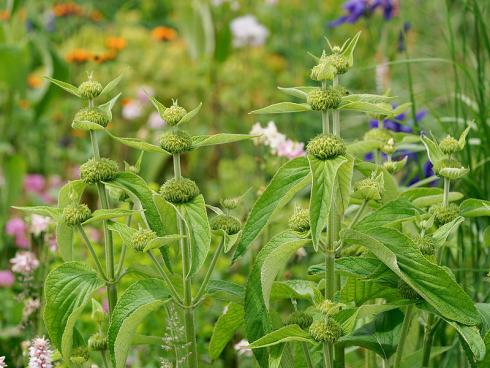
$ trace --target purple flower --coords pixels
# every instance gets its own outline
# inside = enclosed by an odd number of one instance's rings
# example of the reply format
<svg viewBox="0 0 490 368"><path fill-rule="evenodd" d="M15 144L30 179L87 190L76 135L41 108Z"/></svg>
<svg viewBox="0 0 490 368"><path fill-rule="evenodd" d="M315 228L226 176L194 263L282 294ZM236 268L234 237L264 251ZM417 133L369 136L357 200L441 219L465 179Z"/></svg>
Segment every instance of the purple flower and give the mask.
<svg viewBox="0 0 490 368"><path fill-rule="evenodd" d="M389 20L397 15L399 7L398 0L348 0L344 3L343 8L346 14L343 15L337 19L328 23L329 27L334 28L346 23L355 23L362 17L369 17L379 8L381 9L385 20Z"/></svg>
<svg viewBox="0 0 490 368"><path fill-rule="evenodd" d="M27 225L22 219L18 217L14 217L9 220L6 225L5 230L7 234L15 238L15 243L18 247L23 248L28 248L29 244L28 239L26 235L27 231Z"/></svg>
<svg viewBox="0 0 490 368"><path fill-rule="evenodd" d="M11 271L7 270L0 270L0 287L10 287L15 281L15 277L14 275Z"/></svg>
<svg viewBox="0 0 490 368"><path fill-rule="evenodd" d="M29 193L33 193L40 194L44 191L46 183L45 179L42 175L38 174L27 174L24 180L24 190Z"/></svg>

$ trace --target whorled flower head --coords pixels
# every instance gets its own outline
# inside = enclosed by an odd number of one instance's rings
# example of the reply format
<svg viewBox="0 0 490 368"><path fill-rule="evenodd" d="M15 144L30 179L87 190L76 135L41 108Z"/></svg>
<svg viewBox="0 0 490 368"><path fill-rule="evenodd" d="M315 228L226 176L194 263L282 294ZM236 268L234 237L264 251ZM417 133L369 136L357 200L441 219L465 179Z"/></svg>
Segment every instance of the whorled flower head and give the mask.
<svg viewBox="0 0 490 368"><path fill-rule="evenodd" d="M87 349L83 347L76 347L72 352L70 358L70 362L73 364L81 366L82 365L88 361L90 357L89 353Z"/></svg>
<svg viewBox="0 0 490 368"><path fill-rule="evenodd" d="M448 154L448 155L452 154L461 150L458 140L449 135L448 135L439 143L439 147L444 154Z"/></svg>
<svg viewBox="0 0 490 368"><path fill-rule="evenodd" d="M315 321L310 325L309 329L309 333L311 337L315 340L319 342L335 343L342 335L342 330L341 326L338 322L331 318L325 318L325 317Z"/></svg>
<svg viewBox="0 0 490 368"><path fill-rule="evenodd" d="M186 109L178 105L176 101L175 101L173 105L165 109L163 113L162 112L162 117L166 123L170 126L174 126L180 122L180 121L187 113Z"/></svg>
<svg viewBox="0 0 490 368"><path fill-rule="evenodd" d="M404 281L400 279L398 285L398 289L400 293L401 296L405 299L413 300L417 300L421 299L420 295L411 287L405 282Z"/></svg>
<svg viewBox="0 0 490 368"><path fill-rule="evenodd" d="M73 120L76 121L86 121L100 125L106 128L110 120L110 116L103 110L97 107L87 108L83 108L76 113Z"/></svg>
<svg viewBox="0 0 490 368"><path fill-rule="evenodd" d="M354 193L364 200L376 200L376 201L380 200L384 189L379 181L374 178L366 178L361 180L355 184L354 189Z"/></svg>
<svg viewBox="0 0 490 368"><path fill-rule="evenodd" d="M299 208L295 209L294 214L290 217L288 221L288 225L290 229L297 232L304 233L310 230L310 226L309 209L306 209Z"/></svg>
<svg viewBox="0 0 490 368"><path fill-rule="evenodd" d="M347 59L344 56L337 52L335 52L332 54L327 56L325 60L327 62L334 66L336 70L336 74L345 74L349 69L349 63Z"/></svg>
<svg viewBox="0 0 490 368"><path fill-rule="evenodd" d="M107 158L102 158L98 159L92 158L85 163L80 166L80 176L83 181L88 184L93 184L105 181L105 182L112 181L116 176L119 170L117 162Z"/></svg>
<svg viewBox="0 0 490 368"><path fill-rule="evenodd" d="M439 205L431 206L430 212L434 214L434 224L439 227L454 220L455 218L459 216L460 210L458 205L452 203L447 206Z"/></svg>
<svg viewBox="0 0 490 368"><path fill-rule="evenodd" d="M391 132L389 130L382 128L373 128L375 129L370 129L364 136L364 140L368 141L372 141L376 142L378 146L377 148L380 149L384 147L393 137Z"/></svg>
<svg viewBox="0 0 490 368"><path fill-rule="evenodd" d="M309 314L301 311L294 311L288 318L286 324L289 325L295 324L299 326L303 329L308 329L313 322L313 316Z"/></svg>
<svg viewBox="0 0 490 368"><path fill-rule="evenodd" d="M92 99L100 95L103 89L102 85L98 82L90 79L90 80L84 82L79 85L78 90L78 94L79 92L81 98L86 99Z"/></svg>
<svg viewBox="0 0 490 368"><path fill-rule="evenodd" d="M190 201L200 194L199 189L195 182L189 179L181 177L183 178L173 178L165 182L161 187L160 192L164 199L171 203L176 204L186 203Z"/></svg>
<svg viewBox="0 0 490 368"><path fill-rule="evenodd" d="M326 90L316 89L307 94L307 102L313 110L320 111L326 111L330 109L334 109L338 107L342 101L342 90L335 88L329 88Z"/></svg>
<svg viewBox="0 0 490 368"><path fill-rule="evenodd" d="M334 135L330 134L323 134L316 137L309 141L307 145L307 150L308 154L312 155L316 158L320 160L328 160L333 159L340 155L344 155L346 152L346 147L344 141L340 138Z"/></svg>
<svg viewBox="0 0 490 368"><path fill-rule="evenodd" d="M53 368L51 355L52 353L49 341L43 337L41 338L37 337L32 340L29 349L29 359L28 368Z"/></svg>
<svg viewBox="0 0 490 368"><path fill-rule="evenodd" d="M331 316L337 314L341 309L341 305L328 299L327 299L325 300L324 300L320 303L316 305L316 309L326 316Z"/></svg>
<svg viewBox="0 0 490 368"><path fill-rule="evenodd" d="M384 161L383 166L390 174L394 174L398 172L406 165L408 156L405 156L402 160L392 161Z"/></svg>
<svg viewBox="0 0 490 368"><path fill-rule="evenodd" d="M213 217L210 221L210 226L212 230L222 230L229 235L235 234L239 232L241 228L241 223L239 219L233 216L224 214L220 214Z"/></svg>
<svg viewBox="0 0 490 368"><path fill-rule="evenodd" d="M64 208L62 215L63 220L67 225L72 226L76 226L82 223L87 220L91 217L91 211L86 204L73 204L75 205L70 205Z"/></svg>
<svg viewBox="0 0 490 368"><path fill-rule="evenodd" d="M107 349L107 341L108 343L107 337L100 333L98 333L91 336L90 337L88 341L88 349L91 351L103 351Z"/></svg>
<svg viewBox="0 0 490 368"><path fill-rule="evenodd" d="M428 235L423 235L425 236L416 236L413 240L417 247L421 252L423 254L429 256L431 256L435 254L436 245L432 236Z"/></svg>
<svg viewBox="0 0 490 368"><path fill-rule="evenodd" d="M188 133L184 131L179 130L175 132L168 132L163 135L160 140L160 147L171 154L178 154L190 151L192 147L192 138Z"/></svg>
<svg viewBox="0 0 490 368"><path fill-rule="evenodd" d="M145 229L141 228L135 232L134 233L131 239L131 245L134 250L138 252L142 252L146 246L147 246L150 241L156 238L156 233L149 229Z"/></svg>
<svg viewBox="0 0 490 368"><path fill-rule="evenodd" d="M467 171L458 160L451 158L445 158L435 162L433 166L433 169L436 175L444 177L452 180L457 179L465 175L466 175Z"/></svg>
<svg viewBox="0 0 490 368"><path fill-rule="evenodd" d="M14 258L10 259L11 267L12 271L26 276L32 274L32 272L38 268L40 263L35 254L29 251L22 251L16 253Z"/></svg>

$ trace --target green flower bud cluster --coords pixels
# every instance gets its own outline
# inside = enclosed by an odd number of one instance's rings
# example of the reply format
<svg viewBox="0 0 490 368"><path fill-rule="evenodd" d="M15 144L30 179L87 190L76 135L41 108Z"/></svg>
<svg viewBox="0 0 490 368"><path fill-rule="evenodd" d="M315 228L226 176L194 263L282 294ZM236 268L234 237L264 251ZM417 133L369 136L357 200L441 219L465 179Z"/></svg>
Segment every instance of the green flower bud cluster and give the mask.
<svg viewBox="0 0 490 368"><path fill-rule="evenodd" d="M331 318L323 317L318 320L314 321L310 326L308 331L311 337L315 340L319 342L335 343L342 335L342 330L341 326L338 322Z"/></svg>
<svg viewBox="0 0 490 368"><path fill-rule="evenodd" d="M310 92L307 96L307 102L313 110L318 111L326 111L330 109L335 109L339 106L342 101L342 97L344 90L336 88L328 88L327 90L317 89Z"/></svg>
<svg viewBox="0 0 490 368"><path fill-rule="evenodd" d="M87 349L83 347L76 347L78 348L74 349L70 357L70 362L73 364L78 365L82 365L89 360L89 353Z"/></svg>
<svg viewBox="0 0 490 368"><path fill-rule="evenodd" d="M184 131L178 130L173 132L168 132L163 135L160 140L160 144L161 148L171 154L178 154L190 151L192 148L192 139L190 135Z"/></svg>
<svg viewBox="0 0 490 368"><path fill-rule="evenodd" d="M162 116L161 116L166 123L170 126L174 126L178 124L183 117L187 114L187 111L182 107L177 104L177 101L174 101L173 105L167 108L163 111Z"/></svg>
<svg viewBox="0 0 490 368"><path fill-rule="evenodd" d="M294 214L289 218L288 223L290 229L297 232L304 233L310 230L310 226L309 209L296 208Z"/></svg>
<svg viewBox="0 0 490 368"><path fill-rule="evenodd" d="M417 236L413 239L417 247L421 252L423 254L429 256L431 256L435 254L436 245L432 236L428 235L423 235L425 236Z"/></svg>
<svg viewBox="0 0 490 368"><path fill-rule="evenodd" d="M212 230L220 230L224 231L227 235L233 235L239 232L241 228L241 224L240 220L233 216L224 214L220 214L212 218L210 222L210 226Z"/></svg>
<svg viewBox="0 0 490 368"><path fill-rule="evenodd" d="M91 107L93 108L86 107L88 108L83 108L76 113L74 117L74 121L86 121L100 125L103 127L107 127L107 126L110 121L110 117L105 111L98 107Z"/></svg>
<svg viewBox="0 0 490 368"><path fill-rule="evenodd" d="M394 153L396 149L395 147L395 143L393 138L390 138L381 148L380 150L384 153L388 155L390 155Z"/></svg>
<svg viewBox="0 0 490 368"><path fill-rule="evenodd" d="M394 174L398 172L404 167L407 162L407 156L405 156L402 160L394 161L390 160L383 163L383 166L389 173Z"/></svg>
<svg viewBox="0 0 490 368"><path fill-rule="evenodd" d="M107 350L107 337L102 334L98 333L91 336L90 337L88 341L88 349L91 351L102 351Z"/></svg>
<svg viewBox="0 0 490 368"><path fill-rule="evenodd" d="M366 178L356 183L354 187L354 193L364 200L373 200L377 201L381 199L384 188L381 182L376 178Z"/></svg>
<svg viewBox="0 0 490 368"><path fill-rule="evenodd" d="M344 74L348 71L349 67L348 60L344 56L340 54L340 48L335 48L331 51L335 51L330 55L326 55L325 50L323 53L317 65L314 66L311 71L310 77L312 80L319 81L331 80L336 76L334 75Z"/></svg>
<svg viewBox="0 0 490 368"><path fill-rule="evenodd" d="M110 159L106 158L102 158L98 159L92 158L85 163L80 166L80 176L83 181L88 184L93 184L104 181L106 182L111 181L115 178L117 174L119 169L118 164L114 161Z"/></svg>
<svg viewBox="0 0 490 368"><path fill-rule="evenodd" d="M156 238L156 233L149 229L144 229L142 228L133 233L131 240L131 245L134 250L138 252L142 252L146 246L147 246L150 241Z"/></svg>
<svg viewBox="0 0 490 368"><path fill-rule="evenodd" d="M404 281L400 279L398 285L398 289L400 293L400 294L404 299L413 300L420 300L421 298L419 294L411 287L405 282Z"/></svg>
<svg viewBox="0 0 490 368"><path fill-rule="evenodd" d="M436 175L444 177L448 179L454 180L462 177L468 173L468 169L464 168L461 163L457 160L452 158L444 158L434 163L433 169Z"/></svg>
<svg viewBox="0 0 490 368"><path fill-rule="evenodd" d="M200 194L199 189L195 182L189 179L185 178L172 178L164 183L161 187L160 192L164 199L171 203L176 204L186 203L190 201Z"/></svg>
<svg viewBox="0 0 490 368"><path fill-rule="evenodd" d="M373 141L377 143L378 149L382 149L393 137L391 132L386 129L382 128L373 128L375 129L370 129L364 136L364 140L369 141Z"/></svg>
<svg viewBox="0 0 490 368"><path fill-rule="evenodd" d="M289 325L295 324L299 326L304 330L308 329L313 322L313 318L310 314L303 312L299 311L295 311L289 316L287 321L286 324Z"/></svg>
<svg viewBox="0 0 490 368"><path fill-rule="evenodd" d="M461 150L459 143L456 139L449 135L448 135L439 143L439 147L444 154L450 155L457 152Z"/></svg>
<svg viewBox="0 0 490 368"><path fill-rule="evenodd" d="M62 215L63 220L67 225L72 226L76 226L82 223L87 220L91 217L91 211L86 204L76 204L74 205L70 205L64 208Z"/></svg>
<svg viewBox="0 0 490 368"><path fill-rule="evenodd" d="M91 79L80 84L78 88L78 92L81 98L86 99L92 99L100 95L103 89L102 85L98 82Z"/></svg>
<svg viewBox="0 0 490 368"><path fill-rule="evenodd" d="M340 138L334 135L330 134L323 134L316 137L309 141L307 145L307 152L311 155L320 160L328 160L333 159L337 157L346 153L346 147L344 141Z"/></svg>
<svg viewBox="0 0 490 368"><path fill-rule="evenodd" d="M240 197L235 197L237 198L228 198L221 200L220 201L221 206L226 209L231 210L235 209L238 205L239 204L241 199Z"/></svg>
<svg viewBox="0 0 490 368"><path fill-rule="evenodd" d="M323 301L320 304L316 305L316 309L320 311L323 314L327 316L331 316L336 314L342 309L340 304L327 299Z"/></svg>
<svg viewBox="0 0 490 368"><path fill-rule="evenodd" d="M434 222L437 227L439 227L454 220L455 218L459 216L460 210L458 205L451 203L446 207L442 205L436 205L430 208L430 212L434 214Z"/></svg>

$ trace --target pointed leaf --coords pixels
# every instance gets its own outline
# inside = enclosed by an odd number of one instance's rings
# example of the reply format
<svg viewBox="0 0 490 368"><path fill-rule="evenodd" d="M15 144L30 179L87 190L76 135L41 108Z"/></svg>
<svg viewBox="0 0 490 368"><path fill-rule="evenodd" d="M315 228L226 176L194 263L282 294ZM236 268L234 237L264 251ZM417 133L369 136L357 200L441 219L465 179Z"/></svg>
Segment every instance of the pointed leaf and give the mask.
<svg viewBox="0 0 490 368"><path fill-rule="evenodd" d="M271 332L250 344L250 348L254 349L258 348L262 348L279 344L285 342L295 341L300 342L307 342L312 344L316 344L316 342L307 332L302 329L298 325L292 324L294 325L288 325L281 328L272 332Z"/></svg>
<svg viewBox="0 0 490 368"><path fill-rule="evenodd" d="M213 333L209 345L209 354L212 359L217 359L230 340L232 339L236 332L244 323L244 313L243 306L235 303L230 303L226 308L222 315L218 319L214 326Z"/></svg>
<svg viewBox="0 0 490 368"><path fill-rule="evenodd" d="M210 280L207 289L207 293L216 299L223 300L239 304L243 304L245 291L244 287L235 283L223 280Z"/></svg>
<svg viewBox="0 0 490 368"><path fill-rule="evenodd" d="M153 96L149 96L149 98L151 102L158 112L161 118L163 119L163 114L166 109L166 107L154 97Z"/></svg>
<svg viewBox="0 0 490 368"><path fill-rule="evenodd" d="M377 114L390 115L391 111L379 105L367 102L361 101L350 102L343 97L342 102L338 109L343 110L348 110L362 112L372 114Z"/></svg>
<svg viewBox="0 0 490 368"><path fill-rule="evenodd" d="M66 91L78 97L80 97L80 95L77 87L69 83L65 82L49 77L45 76L46 79L52 83L60 87Z"/></svg>
<svg viewBox="0 0 490 368"><path fill-rule="evenodd" d="M161 247L175 242L176 241L180 240L182 238L180 235L174 234L176 235L169 235L158 237L150 241L145 247L143 251L146 252L153 249L157 249L161 248Z"/></svg>
<svg viewBox="0 0 490 368"><path fill-rule="evenodd" d="M123 74L120 75L108 83L107 84L103 89L100 94L99 97L101 97L105 96L109 94L117 87L121 80L123 76Z"/></svg>
<svg viewBox="0 0 490 368"><path fill-rule="evenodd" d="M473 217L490 216L490 201L478 199L471 198L462 202L460 206L460 211L461 215L468 218Z"/></svg>
<svg viewBox="0 0 490 368"><path fill-rule="evenodd" d="M60 217L61 213L61 211L56 207L42 206L22 207L12 206L12 208L31 214L35 214L43 216L50 217L56 220Z"/></svg>
<svg viewBox="0 0 490 368"><path fill-rule="evenodd" d="M388 203L370 214L357 223L354 228L362 230L368 230L383 226L392 226L408 220L414 219L422 212L409 201L405 199L398 199Z"/></svg>
<svg viewBox="0 0 490 368"><path fill-rule="evenodd" d="M370 94L352 94L342 97L342 100L346 102L359 102L359 101L363 102L372 103L373 104L385 102L389 102L395 99L395 97L391 96L378 95Z"/></svg>
<svg viewBox="0 0 490 368"><path fill-rule="evenodd" d="M470 126L468 126L462 133L458 141L458 145L461 151L462 150L463 150L465 146L466 142L466 138L470 130Z"/></svg>
<svg viewBox="0 0 490 368"><path fill-rule="evenodd" d="M439 147L439 145L435 141L424 135L423 136L422 134L421 139L425 146L430 160L432 164L434 164L444 158L445 156Z"/></svg>
<svg viewBox="0 0 490 368"><path fill-rule="evenodd" d="M250 114L268 114L289 113L300 112L311 111L310 105L303 103L281 102L250 112Z"/></svg>
<svg viewBox="0 0 490 368"><path fill-rule="evenodd" d="M361 31L358 31L355 36L343 45L341 53L342 56L346 58L350 67L353 66L353 61L354 61L353 57L353 53L356 46L361 33Z"/></svg>
<svg viewBox="0 0 490 368"><path fill-rule="evenodd" d="M221 133L213 135L206 135L196 136L192 137L192 148L194 149L206 146L210 146L231 143L250 139L254 137L253 135L243 134L236 134Z"/></svg>
<svg viewBox="0 0 490 368"><path fill-rule="evenodd" d="M181 124L189 121L195 116L198 114L202 106L202 101L196 108L187 113L182 118L176 125L177 126Z"/></svg>
<svg viewBox="0 0 490 368"><path fill-rule="evenodd" d="M279 90L284 93L291 96L296 97L303 99L306 99L308 94L308 93L301 89L300 88L292 87L284 88L286 87L278 87ZM315 89L315 87L311 87L311 89L311 90ZM310 87L306 87L309 88L310 88Z"/></svg>
<svg viewBox="0 0 490 368"><path fill-rule="evenodd" d="M93 212L91 217L82 224L85 225L100 221L109 220L114 218L125 217L140 213L140 211L124 209L120 208L116 208L112 209L99 209Z"/></svg>
<svg viewBox="0 0 490 368"><path fill-rule="evenodd" d="M111 121L112 119L112 111L113 107L118 99L122 94L123 93L120 93L115 96L109 101L99 106L100 110L101 108L109 117Z"/></svg>
<svg viewBox="0 0 490 368"><path fill-rule="evenodd" d="M91 130L98 131L104 130L106 129L102 126L96 123L88 121L82 120L73 120L71 127L74 129L84 130L87 131Z"/></svg>
<svg viewBox="0 0 490 368"><path fill-rule="evenodd" d="M162 153L169 154L159 146L149 143L141 139L137 138L126 138L118 137L114 135L107 130L106 129L106 133L113 139L129 147L137 149L142 151Z"/></svg>

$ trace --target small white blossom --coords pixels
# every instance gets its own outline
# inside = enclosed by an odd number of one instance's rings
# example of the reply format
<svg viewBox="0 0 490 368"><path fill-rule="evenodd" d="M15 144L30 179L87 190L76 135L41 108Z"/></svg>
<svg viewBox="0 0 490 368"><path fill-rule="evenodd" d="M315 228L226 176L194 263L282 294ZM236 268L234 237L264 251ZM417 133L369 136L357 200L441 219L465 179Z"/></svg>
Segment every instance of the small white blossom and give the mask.
<svg viewBox="0 0 490 368"><path fill-rule="evenodd" d="M50 346L49 341L43 337L44 338L37 338L33 339L30 347L29 348L29 363L28 368L53 368L52 362Z"/></svg>
<svg viewBox="0 0 490 368"><path fill-rule="evenodd" d="M22 252L17 252L14 258L10 259L10 263L12 264L12 271L21 274L26 275L30 275L34 270L38 268L39 262L35 255L31 252L27 251L20 251Z"/></svg>
<svg viewBox="0 0 490 368"><path fill-rule="evenodd" d="M248 46L260 46L264 44L269 34L269 32L266 27L259 23L256 18L252 15L246 15L234 19L230 24L231 31L233 36L233 46L237 48Z"/></svg>
<svg viewBox="0 0 490 368"><path fill-rule="evenodd" d="M30 228L31 233L37 236L39 236L41 233L46 231L48 227L52 220L48 217L35 214L34 213L31 217Z"/></svg>
<svg viewBox="0 0 490 368"><path fill-rule="evenodd" d="M238 342L238 343L234 345L234 349L238 352L238 355L251 356L252 356L253 352L252 351L248 346L249 346L249 342L245 339L243 339Z"/></svg>
<svg viewBox="0 0 490 368"><path fill-rule="evenodd" d="M4 368L8 366L7 365L5 362L5 356L0 356L0 368Z"/></svg>

